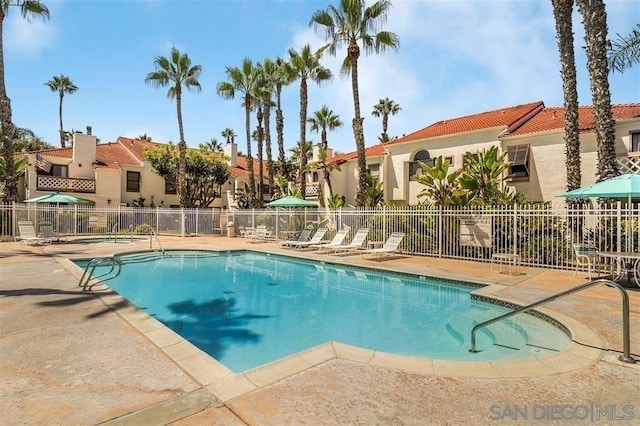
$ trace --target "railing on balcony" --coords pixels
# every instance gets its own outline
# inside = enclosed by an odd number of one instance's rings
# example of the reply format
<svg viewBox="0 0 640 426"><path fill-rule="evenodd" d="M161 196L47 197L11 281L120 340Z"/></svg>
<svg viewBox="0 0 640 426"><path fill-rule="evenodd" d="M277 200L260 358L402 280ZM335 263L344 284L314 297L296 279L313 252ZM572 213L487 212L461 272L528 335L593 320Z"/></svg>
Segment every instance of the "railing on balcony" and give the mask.
<svg viewBox="0 0 640 426"><path fill-rule="evenodd" d="M83 178L70 178L55 176L51 176L39 175L37 178L37 190L50 191L72 192L89 193L95 193L96 183L95 185L95 180Z"/></svg>
<svg viewBox="0 0 640 426"><path fill-rule="evenodd" d="M318 183L314 183L312 184L307 184L305 193L306 197L304 198L318 198L319 194L319 185Z"/></svg>
<svg viewBox="0 0 640 426"><path fill-rule="evenodd" d="M626 157L619 157L618 160L619 166L619 170L621 174L625 174L629 173L640 174L640 156L630 156Z"/></svg>

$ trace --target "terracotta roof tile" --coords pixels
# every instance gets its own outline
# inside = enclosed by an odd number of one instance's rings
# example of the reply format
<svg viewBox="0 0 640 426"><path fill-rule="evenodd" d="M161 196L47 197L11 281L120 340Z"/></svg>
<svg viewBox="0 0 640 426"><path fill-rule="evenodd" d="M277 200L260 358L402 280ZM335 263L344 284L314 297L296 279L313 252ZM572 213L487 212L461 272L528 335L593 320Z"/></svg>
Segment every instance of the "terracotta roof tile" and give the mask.
<svg viewBox="0 0 640 426"><path fill-rule="evenodd" d="M545 108L529 120L509 134L505 137L528 134L560 129L564 129L564 108L560 107L555 107L551 108ZM635 118L640 118L640 104L620 104L612 106L612 114L615 121L625 120ZM595 122L593 106L583 106L578 109L578 124L580 133L590 132L595 129Z"/></svg>
<svg viewBox="0 0 640 426"><path fill-rule="evenodd" d="M385 144L381 143L364 149L366 158L380 156L384 155L386 150ZM357 151L342 154L332 157L329 161L330 163L341 164L347 161L357 158Z"/></svg>
<svg viewBox="0 0 640 426"><path fill-rule="evenodd" d="M386 143L391 144L420 140L428 138L468 132L477 130L501 127L509 128L516 125L521 121L544 107L544 103L541 101L509 107L462 117L440 121L433 124L422 129Z"/></svg>

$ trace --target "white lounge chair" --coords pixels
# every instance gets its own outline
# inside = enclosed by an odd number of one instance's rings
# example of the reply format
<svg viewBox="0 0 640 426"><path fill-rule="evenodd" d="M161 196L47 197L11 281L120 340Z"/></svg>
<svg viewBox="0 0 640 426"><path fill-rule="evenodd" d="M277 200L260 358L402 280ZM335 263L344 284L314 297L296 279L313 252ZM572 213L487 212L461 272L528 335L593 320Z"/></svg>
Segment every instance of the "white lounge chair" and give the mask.
<svg viewBox="0 0 640 426"><path fill-rule="evenodd" d="M327 231L327 228L318 228L310 240L308 241L293 242L285 247L297 249L307 248L312 245L319 244L322 240Z"/></svg>
<svg viewBox="0 0 640 426"><path fill-rule="evenodd" d="M387 257L394 254L398 253L398 248L405 234L400 232L393 232L388 238L382 247L378 248L374 248L366 250L363 254L363 258L370 258L377 259Z"/></svg>
<svg viewBox="0 0 640 426"><path fill-rule="evenodd" d="M18 224L19 235L17 238L23 241L24 245L46 244L50 244L52 239L48 238L44 238L37 235L32 221L19 221Z"/></svg>
<svg viewBox="0 0 640 426"><path fill-rule="evenodd" d="M248 242L255 243L266 242L273 239L271 232L266 225L258 225L255 229L254 235L247 237L251 240Z"/></svg>
<svg viewBox="0 0 640 426"><path fill-rule="evenodd" d="M306 228L302 230L298 236L297 240L290 240L282 241L279 243L281 247L290 246L291 244L295 244L300 242L304 242L308 241L311 234L311 230Z"/></svg>
<svg viewBox="0 0 640 426"><path fill-rule="evenodd" d="M340 246L343 242L349 232L350 228L345 228L336 232L335 236L333 238L330 242L326 243L314 244L310 246L310 248L322 250L328 249L332 249L334 247Z"/></svg>
<svg viewBox="0 0 640 426"><path fill-rule="evenodd" d="M349 244L343 244L336 246L331 247L333 253L348 252L353 251L360 250L364 248L364 244L368 234L370 228L360 228L356 233L352 240Z"/></svg>

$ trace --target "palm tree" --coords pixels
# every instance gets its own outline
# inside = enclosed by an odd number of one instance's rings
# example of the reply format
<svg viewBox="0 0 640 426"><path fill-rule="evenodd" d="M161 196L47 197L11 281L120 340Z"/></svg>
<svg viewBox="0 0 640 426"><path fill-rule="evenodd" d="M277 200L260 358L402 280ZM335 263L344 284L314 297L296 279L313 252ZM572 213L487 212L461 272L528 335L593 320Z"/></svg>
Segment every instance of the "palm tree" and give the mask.
<svg viewBox="0 0 640 426"><path fill-rule="evenodd" d="M308 118L308 123L310 123L310 130L316 132L320 131L321 135L320 159L320 163L326 167L322 167L324 180L327 184L330 198L334 196L330 179L330 169L327 162L327 153L328 149L327 130L334 130L337 128L342 127L343 123L337 114L336 116L326 105L323 105L320 110L315 111L312 117Z"/></svg>
<svg viewBox="0 0 640 426"><path fill-rule="evenodd" d="M574 0L552 0L557 36L563 86L564 104L564 119L565 161L567 172L567 191L581 188L581 162L578 117L578 98L572 22L572 16Z"/></svg>
<svg viewBox="0 0 640 426"><path fill-rule="evenodd" d="M137 140L144 141L152 142L152 137L146 133L145 133L138 136L137 135Z"/></svg>
<svg viewBox="0 0 640 426"><path fill-rule="evenodd" d="M59 120L60 130L59 128L60 143L61 147L65 149L65 133L63 127L62 109L64 94L73 94L79 89L68 76L62 74L59 76L55 76L50 80L44 83L51 91L59 94Z"/></svg>
<svg viewBox="0 0 640 426"><path fill-rule="evenodd" d="M286 61L278 56L275 62L276 69L273 78L275 87L276 101L276 126L278 150L279 150L278 160L282 168L286 162L284 146L284 138L283 134L284 126L284 119L281 107L281 94L283 86L290 85L294 80L291 69Z"/></svg>
<svg viewBox="0 0 640 426"><path fill-rule="evenodd" d="M378 103L373 107L372 115L377 118L382 117L382 128L381 141L385 142L389 141L389 137L387 133L388 125L388 121L389 115L395 115L399 113L402 109L395 101L391 100L387 97L383 98L385 99L380 99Z"/></svg>
<svg viewBox="0 0 640 426"><path fill-rule="evenodd" d="M273 196L274 186L274 170L272 154L271 133L270 121L271 119L271 110L274 105L272 101L272 96L278 81L280 82L279 71L277 63L266 57L260 65L262 76L260 91L264 118L264 140L267 159L267 167L269 183L269 195Z"/></svg>
<svg viewBox="0 0 640 426"><path fill-rule="evenodd" d="M218 83L216 90L218 95L226 99L233 99L238 91L242 96L242 104L245 109L245 131L247 147L247 167L249 175L249 181L251 202L255 204L256 192L255 178L253 166L253 159L251 155L251 139L250 118L253 102L252 94L255 86L259 83L258 78L259 73L257 69L249 58L244 58L241 68L233 67L227 67L226 71L229 81L222 82Z"/></svg>
<svg viewBox="0 0 640 426"><path fill-rule="evenodd" d="M615 146L615 123L613 119L608 76L609 75L607 57L607 18L605 5L603 0L577 0L578 5L585 29L585 35L587 59L587 66L591 84L595 121L596 139L598 148L597 180L602 181L620 174L616 157Z"/></svg>
<svg viewBox="0 0 640 426"><path fill-rule="evenodd" d="M23 18L29 20L32 18L41 18L45 20L49 18L49 10L44 4L37 0L0 0L0 132L2 139L2 156L5 162L5 185L3 193L4 202L17 201L18 194L17 187L17 181L18 177L14 165L13 129L11 103L6 90L5 81L3 43L3 27L4 21L9 12L11 6L18 7Z"/></svg>
<svg viewBox="0 0 640 426"><path fill-rule="evenodd" d="M300 136L299 143L306 140L307 113L308 105L308 87L307 82L310 80L319 84L332 78L332 72L320 64L320 60L322 55L322 49L312 53L310 45L306 44L299 52L294 49L289 49L289 67L296 80L300 79ZM304 198L306 191L306 184L305 180L307 164L307 160L306 156L300 156L299 171L301 178L299 187Z"/></svg>
<svg viewBox="0 0 640 426"><path fill-rule="evenodd" d="M339 0L338 8L331 5L325 10L316 11L312 16L310 24L323 34L325 38L329 43L326 47L332 55L336 54L337 49L346 46L347 52L342 68L342 73L351 73L351 78L354 106L354 117L352 123L357 152L359 177L356 201L357 206L363 206L367 182L366 175L365 141L364 139L363 120L361 116L358 83L358 61L361 51L358 43L361 42L365 53L382 53L388 50L398 50L400 45L399 38L395 33L386 31L378 31L386 22L387 14L391 7L391 0L378 0L372 6L366 7L364 0Z"/></svg>
<svg viewBox="0 0 640 426"><path fill-rule="evenodd" d="M172 47L169 58L161 56L156 57L154 61L156 69L145 77L145 83L150 84L155 87L164 87L169 86L167 97L170 99L176 99L177 114L180 140L178 144L179 153L178 184L177 189L181 206L187 206L186 181L186 153L187 147L184 137L184 133L182 115L182 91L183 85L189 90L193 89L199 92L202 89L198 79L203 68L199 65L191 65L191 60L187 54L181 54L176 47Z"/></svg>
<svg viewBox="0 0 640 426"><path fill-rule="evenodd" d="M200 149L214 153L222 152L223 151L223 147L222 146L214 136L213 138L211 138L209 142L200 143L199 146Z"/></svg>
<svg viewBox="0 0 640 426"><path fill-rule="evenodd" d="M230 143L235 143L235 138L238 134L235 134L234 130L230 128L227 128L221 132L221 136L225 138L227 144Z"/></svg>
<svg viewBox="0 0 640 426"><path fill-rule="evenodd" d="M612 47L608 52L608 58L609 66L612 72L617 71L622 73L622 72L636 64L640 63L640 24L637 24L636 26L628 36L617 34L617 40L612 41Z"/></svg>

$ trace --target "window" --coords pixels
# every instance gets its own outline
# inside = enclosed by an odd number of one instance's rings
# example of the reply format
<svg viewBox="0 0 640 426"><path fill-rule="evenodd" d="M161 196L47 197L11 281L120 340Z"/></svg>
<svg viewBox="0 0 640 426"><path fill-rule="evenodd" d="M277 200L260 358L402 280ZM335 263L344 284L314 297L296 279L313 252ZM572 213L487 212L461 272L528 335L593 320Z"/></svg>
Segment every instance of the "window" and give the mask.
<svg viewBox="0 0 640 426"><path fill-rule="evenodd" d="M319 182L319 173L317 171L313 171L312 174L312 178L311 176L312 182L316 183Z"/></svg>
<svg viewBox="0 0 640 426"><path fill-rule="evenodd" d="M448 161L451 167L452 165L453 167L453 156L447 156L443 158L444 161Z"/></svg>
<svg viewBox="0 0 640 426"><path fill-rule="evenodd" d="M68 177L68 166L66 165L62 165L52 164L50 169L49 172L44 171L39 168L37 168L37 174L40 175L44 175L62 177Z"/></svg>
<svg viewBox="0 0 640 426"><path fill-rule="evenodd" d="M632 132L631 135L631 141L630 152L639 153L640 151L640 132Z"/></svg>
<svg viewBox="0 0 640 426"><path fill-rule="evenodd" d="M379 179L380 173L380 164L378 163L374 163L376 164L368 164L367 166L371 173L371 176L375 179Z"/></svg>
<svg viewBox="0 0 640 426"><path fill-rule="evenodd" d="M414 156L413 161L409 165L409 179L414 181L416 176L422 174L422 169L417 161L419 161L430 166L434 166L434 162L427 150L422 150L417 152Z"/></svg>
<svg viewBox="0 0 640 426"><path fill-rule="evenodd" d="M177 190L175 184L172 182L165 180L165 194L177 194Z"/></svg>
<svg viewBox="0 0 640 426"><path fill-rule="evenodd" d="M127 192L139 192L140 190L140 172L128 171L127 172L127 183L126 188Z"/></svg>
<svg viewBox="0 0 640 426"><path fill-rule="evenodd" d="M529 163L529 157L530 147L529 143L524 145L510 146L507 150L508 161L511 163L509 169L509 177L514 180L519 180L528 178L530 176Z"/></svg>

